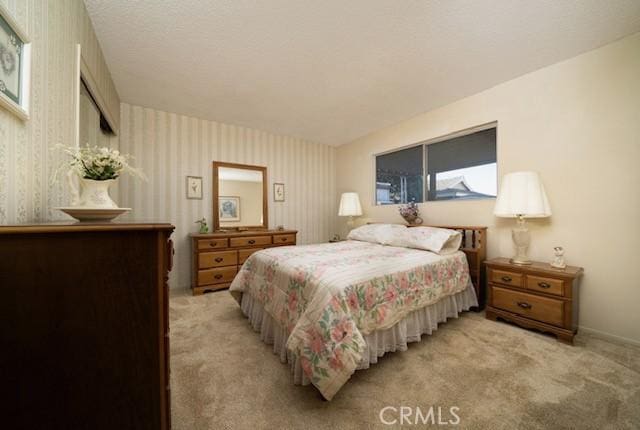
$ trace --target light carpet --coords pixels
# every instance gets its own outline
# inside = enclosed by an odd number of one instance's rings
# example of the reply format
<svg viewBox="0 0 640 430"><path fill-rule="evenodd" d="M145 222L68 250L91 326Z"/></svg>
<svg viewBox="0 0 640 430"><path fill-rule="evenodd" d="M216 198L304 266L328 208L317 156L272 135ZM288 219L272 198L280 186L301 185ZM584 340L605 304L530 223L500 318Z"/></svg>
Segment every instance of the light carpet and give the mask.
<svg viewBox="0 0 640 430"><path fill-rule="evenodd" d="M323 401L314 386L294 386L287 367L272 352L272 347L261 342L228 292L220 291L202 296L191 296L186 292L174 292L170 302L172 422L174 429L333 429L394 428L381 422L379 416L381 408L393 406L382 415L388 422L399 418L400 406L412 407L410 418L414 423L416 406L425 414L431 409L441 407L443 420L453 419L448 408L458 407L459 424L454 428L479 429L640 429L640 347L618 343L583 334L576 337L575 346L564 345L552 337L504 323L485 320L483 314L468 312L443 324L430 336L423 336L421 342L409 344L408 351L387 354L368 370L357 371L331 402ZM404 428L421 428L423 424L408 426Z"/></svg>

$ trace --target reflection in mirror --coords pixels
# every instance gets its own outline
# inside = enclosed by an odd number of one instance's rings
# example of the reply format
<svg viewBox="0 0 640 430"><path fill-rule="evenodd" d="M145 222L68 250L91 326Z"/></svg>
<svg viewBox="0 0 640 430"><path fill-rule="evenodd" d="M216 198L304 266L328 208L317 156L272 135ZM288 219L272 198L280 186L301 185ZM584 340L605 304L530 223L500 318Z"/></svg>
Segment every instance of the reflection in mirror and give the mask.
<svg viewBox="0 0 640 430"><path fill-rule="evenodd" d="M218 212L220 228L257 227L264 225L263 201L264 203L264 184L263 171L231 167L218 167Z"/></svg>
<svg viewBox="0 0 640 430"><path fill-rule="evenodd" d="M82 146L97 146L101 147L110 146L111 140L113 133L106 120L101 113L94 99L88 89L84 81L81 78L80 87L80 93L79 144Z"/></svg>

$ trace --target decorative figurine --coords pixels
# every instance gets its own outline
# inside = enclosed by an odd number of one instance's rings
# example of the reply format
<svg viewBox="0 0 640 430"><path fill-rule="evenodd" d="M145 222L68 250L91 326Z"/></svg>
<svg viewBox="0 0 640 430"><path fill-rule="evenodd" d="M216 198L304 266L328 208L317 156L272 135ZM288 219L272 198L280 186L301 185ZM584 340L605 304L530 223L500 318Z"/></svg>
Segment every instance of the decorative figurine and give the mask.
<svg viewBox="0 0 640 430"><path fill-rule="evenodd" d="M278 225L276 228L277 231L284 231L284 226L282 225Z"/></svg>
<svg viewBox="0 0 640 430"><path fill-rule="evenodd" d="M562 247L558 246L559 247L554 247L554 252L555 256L553 260L550 264L553 267L558 269L562 269L566 268L566 264L564 258L564 250Z"/></svg>
<svg viewBox="0 0 640 430"><path fill-rule="evenodd" d="M205 218L203 217L201 220L197 220L195 223L199 224L199 233L201 234L205 234L209 232L209 229Z"/></svg>
<svg viewBox="0 0 640 430"><path fill-rule="evenodd" d="M341 241L341 238L339 234L334 234L333 238L328 242L332 243L339 242Z"/></svg>

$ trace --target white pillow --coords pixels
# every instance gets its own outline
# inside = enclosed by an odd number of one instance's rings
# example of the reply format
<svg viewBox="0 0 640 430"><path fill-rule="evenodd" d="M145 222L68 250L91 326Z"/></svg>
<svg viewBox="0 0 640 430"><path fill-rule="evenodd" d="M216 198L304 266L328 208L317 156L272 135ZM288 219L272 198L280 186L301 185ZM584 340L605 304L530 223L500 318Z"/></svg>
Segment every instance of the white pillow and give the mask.
<svg viewBox="0 0 640 430"><path fill-rule="evenodd" d="M462 239L462 235L459 231L433 227L413 227L407 229L406 233L407 247L427 250L442 255L451 254L459 250Z"/></svg>
<svg viewBox="0 0 640 430"><path fill-rule="evenodd" d="M355 240L394 246L406 246L406 241L404 234L407 230L406 226L395 224L368 224L354 229L348 234L347 239Z"/></svg>
<svg viewBox="0 0 640 430"><path fill-rule="evenodd" d="M377 233L378 242L384 245L402 247L407 247L407 233L409 229L405 225L393 224L385 224L384 228L380 228Z"/></svg>

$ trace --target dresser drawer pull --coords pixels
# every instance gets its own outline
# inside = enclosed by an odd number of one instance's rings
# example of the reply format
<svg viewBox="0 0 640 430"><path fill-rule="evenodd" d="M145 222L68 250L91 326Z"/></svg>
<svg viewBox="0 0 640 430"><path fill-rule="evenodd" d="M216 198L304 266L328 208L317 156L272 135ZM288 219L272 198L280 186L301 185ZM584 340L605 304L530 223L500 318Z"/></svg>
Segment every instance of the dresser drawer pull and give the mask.
<svg viewBox="0 0 640 430"><path fill-rule="evenodd" d="M211 247L215 247L217 246L217 242L215 241L213 241L209 243L210 248Z"/></svg>
<svg viewBox="0 0 640 430"><path fill-rule="evenodd" d="M551 285L545 282L539 282L538 285L541 289L542 288L546 289L551 288Z"/></svg>
<svg viewBox="0 0 640 430"><path fill-rule="evenodd" d="M280 240L283 241L287 241L287 238L282 237Z"/></svg>
<svg viewBox="0 0 640 430"><path fill-rule="evenodd" d="M517 305L522 308L525 309L531 309L532 307L533 306L528 303L524 302L517 302Z"/></svg>
<svg viewBox="0 0 640 430"><path fill-rule="evenodd" d="M512 278L508 276L502 276L501 279L502 281L507 282L511 282L512 280Z"/></svg>
<svg viewBox="0 0 640 430"><path fill-rule="evenodd" d="M216 279L220 279L223 278L223 275L221 274L217 274L213 277Z"/></svg>
<svg viewBox="0 0 640 430"><path fill-rule="evenodd" d="M219 263L223 261L224 259L221 257L217 257L216 259L215 257L215 262Z"/></svg>
<svg viewBox="0 0 640 430"><path fill-rule="evenodd" d="M252 239L247 242L250 244L255 244L255 240Z"/></svg>

